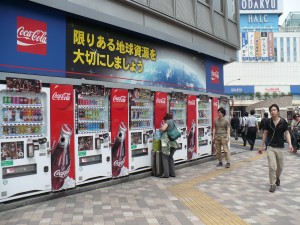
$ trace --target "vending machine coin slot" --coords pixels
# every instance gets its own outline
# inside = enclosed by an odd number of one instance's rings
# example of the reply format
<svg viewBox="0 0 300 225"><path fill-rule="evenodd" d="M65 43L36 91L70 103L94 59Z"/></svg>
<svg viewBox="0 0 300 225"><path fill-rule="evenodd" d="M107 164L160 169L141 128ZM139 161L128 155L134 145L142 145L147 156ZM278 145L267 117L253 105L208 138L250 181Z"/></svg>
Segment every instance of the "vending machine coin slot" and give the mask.
<svg viewBox="0 0 300 225"><path fill-rule="evenodd" d="M33 143L29 143L28 145L27 143L27 157L31 158L34 157L34 144Z"/></svg>
<svg viewBox="0 0 300 225"><path fill-rule="evenodd" d="M100 148L101 150L101 142L103 142L103 138L102 140L99 138L95 138L95 149L99 150Z"/></svg>

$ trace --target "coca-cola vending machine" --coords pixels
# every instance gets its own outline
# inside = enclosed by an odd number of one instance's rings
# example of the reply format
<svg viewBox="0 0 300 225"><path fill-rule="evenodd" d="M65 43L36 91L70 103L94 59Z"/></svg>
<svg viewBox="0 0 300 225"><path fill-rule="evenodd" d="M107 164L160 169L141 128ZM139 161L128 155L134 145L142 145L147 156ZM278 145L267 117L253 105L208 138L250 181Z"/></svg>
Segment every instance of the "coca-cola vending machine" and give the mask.
<svg viewBox="0 0 300 225"><path fill-rule="evenodd" d="M174 154L174 159L175 163L177 163L182 162L187 160L187 129L186 125L187 115L187 97L183 93L177 92L172 92L170 95L169 112L173 114L173 119L177 128L181 133L181 137L176 140L178 147Z"/></svg>
<svg viewBox="0 0 300 225"><path fill-rule="evenodd" d="M198 146L197 157L199 158L212 155L211 154L212 148L212 115L211 108L212 110L211 102L210 98L206 95L199 95L198 99L197 100L197 115L198 127L197 132L198 142Z"/></svg>
<svg viewBox="0 0 300 225"><path fill-rule="evenodd" d="M76 183L77 185L104 179L111 178L112 174L111 160L109 115L109 89L107 89L101 85L94 85L82 84L82 86L75 89L75 109L75 155Z"/></svg>
<svg viewBox="0 0 300 225"><path fill-rule="evenodd" d="M197 159L196 131L196 96L192 95L188 95L187 98L187 143L187 159L190 160Z"/></svg>
<svg viewBox="0 0 300 225"><path fill-rule="evenodd" d="M135 89L129 92L130 100L130 105L129 116L130 120L129 141L130 145L129 156L129 172L131 173L149 169L151 168L151 152L153 149L153 95L150 90L142 89Z"/></svg>
<svg viewBox="0 0 300 225"><path fill-rule="evenodd" d="M49 148L50 148L50 124L49 111L50 93L49 88L44 88L39 80L22 79L14 78L6 78L7 85L0 85L0 104L1 108L0 123L1 168L0 173L1 184L0 187L0 202L11 200L24 197L51 191L51 160Z"/></svg>
<svg viewBox="0 0 300 225"><path fill-rule="evenodd" d="M51 164L52 168L51 172L52 176L52 191L57 191L64 190L75 187L75 168L74 145L74 93L72 85L50 84L50 94L51 98L50 105L51 137Z"/></svg>
<svg viewBox="0 0 300 225"><path fill-rule="evenodd" d="M128 90L122 89L112 89L111 92L111 133L112 145L111 149L112 157L112 177L115 178L129 175L128 148L128 121L129 117L128 106Z"/></svg>

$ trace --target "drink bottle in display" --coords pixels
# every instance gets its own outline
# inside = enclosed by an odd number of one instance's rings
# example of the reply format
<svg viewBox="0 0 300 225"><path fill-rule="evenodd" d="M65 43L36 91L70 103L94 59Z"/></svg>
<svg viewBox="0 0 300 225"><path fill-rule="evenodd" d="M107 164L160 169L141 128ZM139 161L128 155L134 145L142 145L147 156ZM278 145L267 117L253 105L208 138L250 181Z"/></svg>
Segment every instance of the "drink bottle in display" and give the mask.
<svg viewBox="0 0 300 225"><path fill-rule="evenodd" d="M195 139L195 123L193 120L192 123L191 128L189 133L187 142L188 148L188 160L192 159L193 153L194 153Z"/></svg>
<svg viewBox="0 0 300 225"><path fill-rule="evenodd" d="M63 124L60 135L59 141L56 146L51 155L52 173L52 186L53 190L60 190L64 184L65 180L68 176L70 169L70 163L71 158L70 153L70 147L69 147L71 135L72 135L72 128L71 126L67 124Z"/></svg>
<svg viewBox="0 0 300 225"><path fill-rule="evenodd" d="M116 138L112 147L112 173L113 177L117 177L120 173L125 161L126 149L125 141L127 128L125 123L123 122L121 122L119 126L119 130Z"/></svg>

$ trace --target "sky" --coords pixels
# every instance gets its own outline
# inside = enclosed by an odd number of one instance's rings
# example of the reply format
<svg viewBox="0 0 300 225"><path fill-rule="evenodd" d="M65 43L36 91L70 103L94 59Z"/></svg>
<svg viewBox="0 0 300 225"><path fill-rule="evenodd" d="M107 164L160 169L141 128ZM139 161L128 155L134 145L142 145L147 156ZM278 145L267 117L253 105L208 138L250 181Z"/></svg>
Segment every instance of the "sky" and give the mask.
<svg viewBox="0 0 300 225"><path fill-rule="evenodd" d="M293 12L297 11L300 12L300 1L298 0L282 0L283 2L283 13L279 18L279 25L283 25L282 24L288 15L289 13L293 11Z"/></svg>

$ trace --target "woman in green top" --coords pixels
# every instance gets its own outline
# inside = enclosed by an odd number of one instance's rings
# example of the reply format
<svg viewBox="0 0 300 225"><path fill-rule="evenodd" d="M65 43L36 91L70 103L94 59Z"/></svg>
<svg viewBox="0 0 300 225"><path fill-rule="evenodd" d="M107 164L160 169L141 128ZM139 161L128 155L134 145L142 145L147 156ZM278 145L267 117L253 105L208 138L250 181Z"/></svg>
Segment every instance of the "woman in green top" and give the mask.
<svg viewBox="0 0 300 225"><path fill-rule="evenodd" d="M164 121L162 122L162 126L160 129L162 132L161 140L162 146L162 153L163 171L164 171L161 177L162 178L176 177L175 176L175 169L174 160L173 156L178 146L176 141L173 141L169 140L169 138L167 134L167 132L172 130L175 126L175 124L173 120L173 116L171 113L167 113L164 117Z"/></svg>

